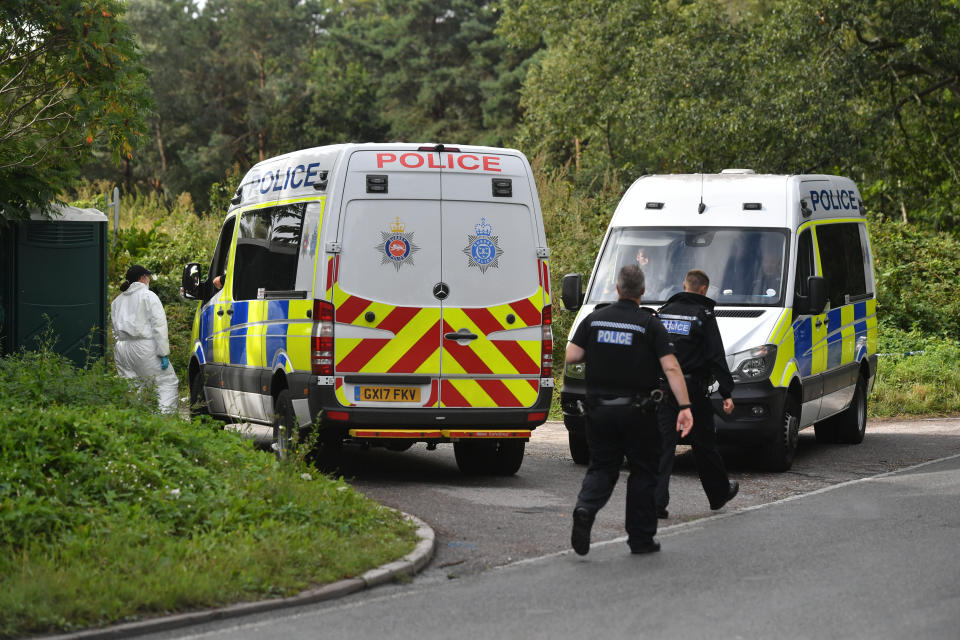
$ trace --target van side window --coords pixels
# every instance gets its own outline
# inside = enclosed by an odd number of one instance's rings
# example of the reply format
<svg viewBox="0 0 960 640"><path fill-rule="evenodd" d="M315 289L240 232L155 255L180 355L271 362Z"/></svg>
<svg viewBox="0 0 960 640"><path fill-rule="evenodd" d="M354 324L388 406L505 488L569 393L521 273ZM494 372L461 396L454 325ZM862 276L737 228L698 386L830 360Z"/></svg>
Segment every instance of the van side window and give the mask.
<svg viewBox="0 0 960 640"><path fill-rule="evenodd" d="M866 298L866 274L867 263L864 249L861 243L860 225L856 223L819 224L816 231L819 251L830 307L835 308Z"/></svg>
<svg viewBox="0 0 960 640"><path fill-rule="evenodd" d="M795 295L805 297L809 295L808 286L808 277L815 275L815 266L813 254L812 235L809 229L805 229L799 236L797 244L797 258L795 274Z"/></svg>
<svg viewBox="0 0 960 640"><path fill-rule="evenodd" d="M249 300L258 298L258 290L273 291L290 291L295 288L297 264L306 204L300 203L250 211L241 215L233 271L233 295L235 300Z"/></svg>
<svg viewBox="0 0 960 640"><path fill-rule="evenodd" d="M201 293L204 300L209 299L215 293L212 282L216 276L225 274L227 261L228 256L236 222L236 216L229 218L223 226L211 261L206 283L204 288Z"/></svg>

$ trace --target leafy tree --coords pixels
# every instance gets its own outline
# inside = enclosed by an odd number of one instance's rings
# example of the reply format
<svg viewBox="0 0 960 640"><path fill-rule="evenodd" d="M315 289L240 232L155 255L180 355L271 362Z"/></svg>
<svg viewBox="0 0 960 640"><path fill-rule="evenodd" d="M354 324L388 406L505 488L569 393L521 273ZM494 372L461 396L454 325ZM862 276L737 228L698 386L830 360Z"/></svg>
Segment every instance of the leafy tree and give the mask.
<svg viewBox="0 0 960 640"><path fill-rule="evenodd" d="M51 202L68 187L91 157L95 142L102 142L118 157L128 157L144 137L144 115L149 103L144 85L145 74L128 27L118 19L124 10L124 3L117 0L5 0L0 6L0 205L3 220L27 219L31 207L47 211Z"/></svg>
<svg viewBox="0 0 960 640"><path fill-rule="evenodd" d="M960 134L960 4L955 0L886 1L832 0L813 5L801 0L744 2L747 12L737 13L737 3L712 0L652 0L643 4L620 0L586 0L577 4L551 0L505 0L499 31L511 43L527 47L540 39L547 46L526 79L521 104L525 111L518 142L526 151L545 154L554 166L574 160L588 180L614 169L626 180L646 172L718 170L730 166L746 166L769 172L835 171L856 176L886 209L937 228L951 228L960 220L960 163L952 151Z"/></svg>

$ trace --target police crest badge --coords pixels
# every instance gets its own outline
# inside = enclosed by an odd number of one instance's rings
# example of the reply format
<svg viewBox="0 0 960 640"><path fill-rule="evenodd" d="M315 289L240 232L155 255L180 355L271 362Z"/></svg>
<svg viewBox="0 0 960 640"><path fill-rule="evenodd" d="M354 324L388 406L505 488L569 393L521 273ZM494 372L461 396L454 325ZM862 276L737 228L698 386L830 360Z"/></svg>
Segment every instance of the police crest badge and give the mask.
<svg viewBox="0 0 960 640"><path fill-rule="evenodd" d="M413 254L421 249L413 241L414 231L406 232L404 223L398 217L389 225L390 231L381 231L381 241L372 247L381 254L381 265L392 264L398 272L402 264L408 264L414 267Z"/></svg>
<svg viewBox="0 0 960 640"><path fill-rule="evenodd" d="M483 216L479 224L475 225L476 235L467 234L468 246L462 250L468 256L468 267L476 267L480 269L481 273L485 273L488 268L493 267L499 268L499 258L504 252L499 245L499 236L492 235L492 227Z"/></svg>

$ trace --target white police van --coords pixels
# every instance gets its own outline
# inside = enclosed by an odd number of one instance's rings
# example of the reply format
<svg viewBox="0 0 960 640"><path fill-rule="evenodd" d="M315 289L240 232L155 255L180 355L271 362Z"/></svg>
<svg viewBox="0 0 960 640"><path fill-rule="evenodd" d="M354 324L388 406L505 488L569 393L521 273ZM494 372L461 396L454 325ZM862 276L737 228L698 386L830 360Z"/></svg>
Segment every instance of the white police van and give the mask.
<svg viewBox="0 0 960 640"><path fill-rule="evenodd" d="M285 454L294 435L315 434L317 451L334 453L345 440L403 451L416 442L453 444L458 465L466 473L515 474L532 430L546 420L553 390L551 308L547 246L536 188L528 160L517 150L484 147L404 144L344 144L306 149L260 162L246 174L232 201L206 277L197 263L185 266L184 295L200 300L194 323L194 348L188 371L192 403L219 418L272 425L277 453ZM217 275L223 278L222 290L213 284Z"/></svg>
<svg viewBox="0 0 960 640"><path fill-rule="evenodd" d="M876 377L877 328L874 268L863 205L856 185L847 178L828 175L758 175L750 170L733 169L716 174L642 176L624 194L611 220L584 296L580 274L564 276L562 298L565 308L580 311L572 327L596 307L616 300L615 275L624 264L639 263L647 276L644 304L656 308L682 289L685 273L695 268L704 270L712 280L707 295L716 301L716 314L736 386L732 395L737 408L730 417L719 412L720 398L714 394L719 441L757 447L765 467L784 471L792 465L800 429L814 425L817 441L860 443L866 428L866 402ZM581 464L588 460L580 401L584 398L584 365L576 364L565 368L561 400L573 459Z"/></svg>

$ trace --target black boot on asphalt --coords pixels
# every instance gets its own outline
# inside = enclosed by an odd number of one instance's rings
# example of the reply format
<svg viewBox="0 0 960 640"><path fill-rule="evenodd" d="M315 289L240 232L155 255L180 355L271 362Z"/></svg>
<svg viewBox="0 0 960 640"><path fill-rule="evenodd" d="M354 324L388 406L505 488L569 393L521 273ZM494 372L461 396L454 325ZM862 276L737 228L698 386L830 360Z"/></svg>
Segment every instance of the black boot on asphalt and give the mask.
<svg viewBox="0 0 960 640"><path fill-rule="evenodd" d="M724 506L734 498L738 494L739 490L739 481L730 481L729 483L728 494L726 498L717 505L711 505L711 510L718 510Z"/></svg>
<svg viewBox="0 0 960 640"><path fill-rule="evenodd" d="M628 543L632 554L643 554L657 552L662 548L659 542L651 539L646 541L633 543Z"/></svg>
<svg viewBox="0 0 960 640"><path fill-rule="evenodd" d="M590 546L590 535L593 519L587 508L579 507L573 511L573 526L571 536L571 543L574 550L578 555L585 555L589 552Z"/></svg>

